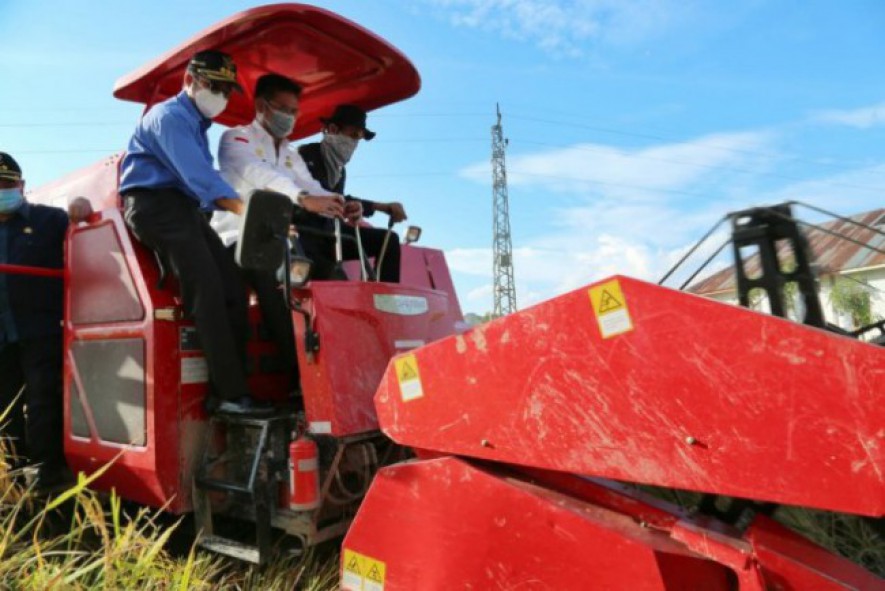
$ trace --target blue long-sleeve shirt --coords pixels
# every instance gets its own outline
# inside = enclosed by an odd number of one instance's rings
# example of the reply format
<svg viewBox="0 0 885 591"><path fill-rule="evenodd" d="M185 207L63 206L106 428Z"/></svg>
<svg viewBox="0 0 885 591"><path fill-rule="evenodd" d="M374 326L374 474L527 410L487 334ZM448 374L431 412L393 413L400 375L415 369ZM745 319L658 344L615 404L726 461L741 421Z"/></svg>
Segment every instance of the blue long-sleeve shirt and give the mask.
<svg viewBox="0 0 885 591"><path fill-rule="evenodd" d="M131 189L174 188L180 190L198 202L203 209L215 210L214 200L221 198L239 199L237 193L214 168L206 133L212 122L201 114L184 90L176 96L155 105L142 117L129 143L121 168L120 194L124 194Z"/></svg>

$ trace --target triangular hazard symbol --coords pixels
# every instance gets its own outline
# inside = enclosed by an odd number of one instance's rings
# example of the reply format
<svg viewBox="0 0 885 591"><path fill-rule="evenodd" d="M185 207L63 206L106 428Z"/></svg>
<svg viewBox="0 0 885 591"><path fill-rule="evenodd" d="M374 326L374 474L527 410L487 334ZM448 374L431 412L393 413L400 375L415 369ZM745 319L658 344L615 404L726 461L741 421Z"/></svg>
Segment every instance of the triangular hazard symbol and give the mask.
<svg viewBox="0 0 885 591"><path fill-rule="evenodd" d="M624 305L619 301L610 293L607 290L603 289L599 305L598 314L603 314L620 308Z"/></svg>
<svg viewBox="0 0 885 591"><path fill-rule="evenodd" d="M400 378L401 381L408 381L418 379L418 375L416 370L410 365L408 361L404 361L401 365Z"/></svg>
<svg viewBox="0 0 885 591"><path fill-rule="evenodd" d="M356 556L353 556L348 564L347 563L346 569L360 576L360 571L357 558Z"/></svg>
<svg viewBox="0 0 885 591"><path fill-rule="evenodd" d="M380 573L376 565L373 565L366 576L369 579L379 583L383 583Z"/></svg>

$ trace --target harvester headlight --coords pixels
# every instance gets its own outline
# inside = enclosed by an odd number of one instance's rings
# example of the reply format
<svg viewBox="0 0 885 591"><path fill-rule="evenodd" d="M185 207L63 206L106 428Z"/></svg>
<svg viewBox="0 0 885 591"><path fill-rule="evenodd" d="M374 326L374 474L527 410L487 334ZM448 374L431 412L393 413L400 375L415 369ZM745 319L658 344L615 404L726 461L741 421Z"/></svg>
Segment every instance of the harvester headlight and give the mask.
<svg viewBox="0 0 885 591"><path fill-rule="evenodd" d="M416 226L409 226L405 234L404 241L405 244L409 244L417 242L420 238L422 231L420 227Z"/></svg>
<svg viewBox="0 0 885 591"><path fill-rule="evenodd" d="M312 261L304 256L292 253L289 260L288 277L288 284L292 287L303 287L309 278L312 265ZM276 275L277 281L286 285L286 266L285 264L278 268Z"/></svg>
<svg viewBox="0 0 885 591"><path fill-rule="evenodd" d="M309 278L312 265L312 260L300 255L296 255L292 257L290 265L290 278L292 286L297 287L301 287L306 284Z"/></svg>

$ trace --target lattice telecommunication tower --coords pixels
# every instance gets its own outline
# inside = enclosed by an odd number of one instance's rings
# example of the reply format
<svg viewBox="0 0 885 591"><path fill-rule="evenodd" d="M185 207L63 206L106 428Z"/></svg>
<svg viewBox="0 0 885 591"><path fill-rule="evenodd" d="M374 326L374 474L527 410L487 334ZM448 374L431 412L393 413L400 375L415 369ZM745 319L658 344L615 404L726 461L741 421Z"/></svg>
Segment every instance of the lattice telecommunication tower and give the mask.
<svg viewBox="0 0 885 591"><path fill-rule="evenodd" d="M508 192L505 159L505 150L509 141L503 137L500 108L496 103L497 123L491 128L492 136L493 211L493 254L494 300L493 316L498 317L515 312L517 308L516 299L509 216Z"/></svg>

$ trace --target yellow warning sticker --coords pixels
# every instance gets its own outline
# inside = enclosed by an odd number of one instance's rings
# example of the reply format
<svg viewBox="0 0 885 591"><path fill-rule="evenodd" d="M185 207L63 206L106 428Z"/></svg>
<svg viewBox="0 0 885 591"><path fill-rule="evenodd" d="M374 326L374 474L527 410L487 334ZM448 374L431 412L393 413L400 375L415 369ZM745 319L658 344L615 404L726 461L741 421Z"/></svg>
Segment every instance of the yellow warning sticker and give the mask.
<svg viewBox="0 0 885 591"><path fill-rule="evenodd" d="M386 566L383 562L345 548L343 561L344 567L342 574L341 587L342 591L383 591L386 577Z"/></svg>
<svg viewBox="0 0 885 591"><path fill-rule="evenodd" d="M591 304L597 320L602 337L606 338L632 331L634 327L629 312L626 300L617 279L589 288L589 295Z"/></svg>
<svg viewBox="0 0 885 591"><path fill-rule="evenodd" d="M420 377L417 360L414 354L411 353L395 358L394 362L396 373L400 388L402 399L404 402L423 397L423 390Z"/></svg>

